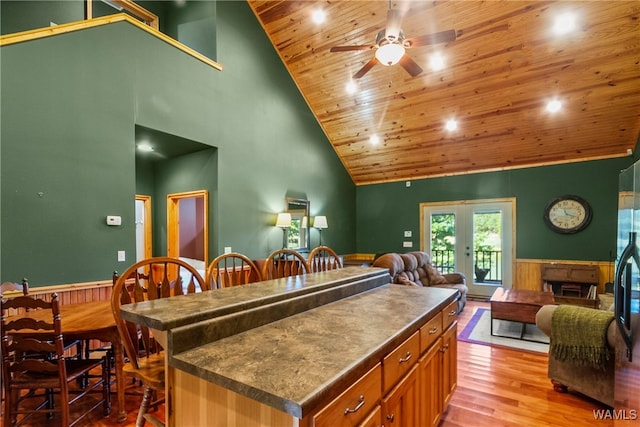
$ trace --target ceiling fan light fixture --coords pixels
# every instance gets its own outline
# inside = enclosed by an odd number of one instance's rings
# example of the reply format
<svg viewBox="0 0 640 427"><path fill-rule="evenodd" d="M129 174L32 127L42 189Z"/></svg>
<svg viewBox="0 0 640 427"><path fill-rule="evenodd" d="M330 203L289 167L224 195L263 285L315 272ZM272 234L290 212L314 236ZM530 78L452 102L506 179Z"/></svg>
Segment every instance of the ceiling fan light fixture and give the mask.
<svg viewBox="0 0 640 427"><path fill-rule="evenodd" d="M405 48L400 44L392 43L381 45L375 52L375 56L382 65L390 66L398 63L405 53Z"/></svg>

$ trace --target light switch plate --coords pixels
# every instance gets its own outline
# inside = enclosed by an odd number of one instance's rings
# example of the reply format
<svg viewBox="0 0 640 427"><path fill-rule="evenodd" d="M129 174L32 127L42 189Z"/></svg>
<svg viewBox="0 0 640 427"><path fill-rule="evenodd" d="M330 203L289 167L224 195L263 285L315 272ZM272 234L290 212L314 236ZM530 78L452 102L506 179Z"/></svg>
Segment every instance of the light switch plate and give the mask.
<svg viewBox="0 0 640 427"><path fill-rule="evenodd" d="M232 247L224 247L224 254L228 254L232 252Z"/></svg>
<svg viewBox="0 0 640 427"><path fill-rule="evenodd" d="M411 248L413 246L412 241L403 241L403 247L407 248Z"/></svg>
<svg viewBox="0 0 640 427"><path fill-rule="evenodd" d="M118 262L122 262L126 261L126 254L124 250L119 250L117 253L117 258Z"/></svg>
<svg viewBox="0 0 640 427"><path fill-rule="evenodd" d="M106 224L112 226L117 226L121 225L121 216L118 216L110 215L106 217Z"/></svg>
<svg viewBox="0 0 640 427"><path fill-rule="evenodd" d="M404 231L404 236L405 238L409 238L412 237L412 231L408 230L406 231Z"/></svg>

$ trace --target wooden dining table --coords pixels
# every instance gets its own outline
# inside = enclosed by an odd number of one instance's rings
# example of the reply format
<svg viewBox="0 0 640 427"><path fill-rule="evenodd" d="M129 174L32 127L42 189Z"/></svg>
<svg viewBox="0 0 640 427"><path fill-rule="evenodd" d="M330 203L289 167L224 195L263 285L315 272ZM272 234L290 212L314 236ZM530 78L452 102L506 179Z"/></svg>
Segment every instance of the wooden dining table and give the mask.
<svg viewBox="0 0 640 427"><path fill-rule="evenodd" d="M125 402L125 389L123 368L124 364L124 350L111 309L110 300L60 305L60 312L62 332L65 340L89 340L93 339L111 343L114 355L117 399L117 422L125 421L126 417ZM20 314L25 316L40 320L52 321L50 311L36 310Z"/></svg>

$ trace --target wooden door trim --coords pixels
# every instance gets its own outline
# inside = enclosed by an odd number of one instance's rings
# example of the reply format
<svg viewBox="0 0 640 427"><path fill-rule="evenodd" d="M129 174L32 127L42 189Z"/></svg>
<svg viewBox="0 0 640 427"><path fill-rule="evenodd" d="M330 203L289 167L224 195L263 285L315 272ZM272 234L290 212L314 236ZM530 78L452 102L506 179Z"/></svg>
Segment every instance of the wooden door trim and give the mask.
<svg viewBox="0 0 640 427"><path fill-rule="evenodd" d="M151 196L145 195L136 195L134 200L143 202L144 210L143 226L144 242L144 258L152 258L152 209Z"/></svg>

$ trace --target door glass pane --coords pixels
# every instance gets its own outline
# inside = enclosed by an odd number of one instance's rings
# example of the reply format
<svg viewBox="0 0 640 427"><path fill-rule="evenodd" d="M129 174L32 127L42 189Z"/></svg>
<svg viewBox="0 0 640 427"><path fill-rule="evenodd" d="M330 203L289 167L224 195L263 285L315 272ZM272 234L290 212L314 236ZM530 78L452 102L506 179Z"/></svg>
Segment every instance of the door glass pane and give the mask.
<svg viewBox="0 0 640 427"><path fill-rule="evenodd" d="M493 285L502 282L502 212L498 210L494 211L473 212L473 251L474 257L475 283L485 283Z"/></svg>
<svg viewBox="0 0 640 427"><path fill-rule="evenodd" d="M439 213L431 215L430 225L431 235L431 245L430 243L432 261L433 265L443 273L452 273L456 271L455 260L455 247L456 243L455 222L455 214L451 213Z"/></svg>

